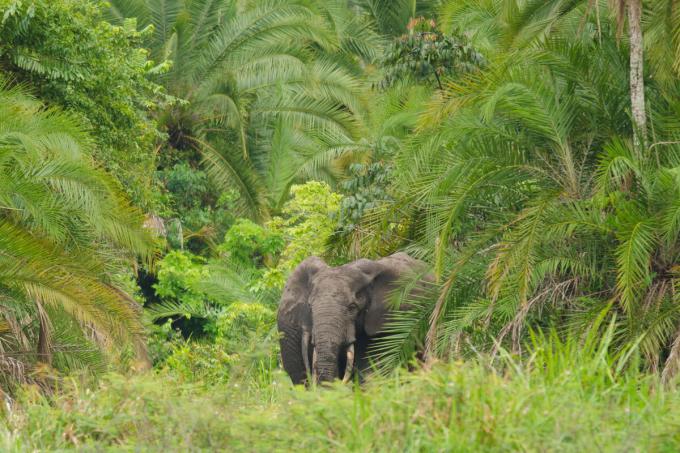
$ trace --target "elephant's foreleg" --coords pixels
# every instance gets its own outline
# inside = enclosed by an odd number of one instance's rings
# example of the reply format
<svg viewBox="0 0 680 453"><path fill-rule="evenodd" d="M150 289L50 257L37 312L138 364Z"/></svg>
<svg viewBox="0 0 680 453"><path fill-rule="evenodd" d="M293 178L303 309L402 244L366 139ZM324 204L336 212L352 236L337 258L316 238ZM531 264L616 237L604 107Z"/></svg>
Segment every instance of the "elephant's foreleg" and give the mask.
<svg viewBox="0 0 680 453"><path fill-rule="evenodd" d="M284 369L289 375L294 384L301 384L305 383L307 375L306 376L304 361L301 352L302 333L297 329L291 328L281 330L282 335L280 340L282 361Z"/></svg>

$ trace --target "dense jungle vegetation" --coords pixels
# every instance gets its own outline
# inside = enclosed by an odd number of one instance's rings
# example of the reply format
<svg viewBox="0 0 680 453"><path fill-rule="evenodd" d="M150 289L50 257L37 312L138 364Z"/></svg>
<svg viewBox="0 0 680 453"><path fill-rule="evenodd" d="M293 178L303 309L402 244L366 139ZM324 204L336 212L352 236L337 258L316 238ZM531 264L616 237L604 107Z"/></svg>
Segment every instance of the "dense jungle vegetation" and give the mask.
<svg viewBox="0 0 680 453"><path fill-rule="evenodd" d="M0 444L5 451L84 450L180 451L195 450L258 451L678 451L680 441L680 167L680 1L661 0L0 0ZM429 264L435 281L417 298L398 291L392 302L411 304L391 320L375 353L376 371L364 385L294 388L280 367L275 314L286 276L305 258L314 254L337 266L361 257L376 258L403 250Z"/></svg>

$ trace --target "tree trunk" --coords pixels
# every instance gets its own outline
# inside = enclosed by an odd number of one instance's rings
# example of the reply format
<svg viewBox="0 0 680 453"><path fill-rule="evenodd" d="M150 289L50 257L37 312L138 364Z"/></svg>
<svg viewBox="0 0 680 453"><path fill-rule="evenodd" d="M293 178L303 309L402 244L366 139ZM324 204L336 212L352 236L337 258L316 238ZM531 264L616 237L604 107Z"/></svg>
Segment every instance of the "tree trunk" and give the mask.
<svg viewBox="0 0 680 453"><path fill-rule="evenodd" d="M634 141L637 148L646 144L646 120L643 69L643 37L641 27L642 5L642 0L628 0L628 12L630 51L630 85L631 107L634 125Z"/></svg>

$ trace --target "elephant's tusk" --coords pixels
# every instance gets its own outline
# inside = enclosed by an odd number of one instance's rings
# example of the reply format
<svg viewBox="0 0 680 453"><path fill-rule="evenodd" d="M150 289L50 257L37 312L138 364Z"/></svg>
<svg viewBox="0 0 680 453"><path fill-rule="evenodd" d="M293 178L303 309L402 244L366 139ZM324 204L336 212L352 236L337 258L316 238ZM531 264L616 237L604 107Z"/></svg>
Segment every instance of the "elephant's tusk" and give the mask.
<svg viewBox="0 0 680 453"><path fill-rule="evenodd" d="M347 361L343 379L342 383L347 383L351 379L352 373L354 366L354 344L352 343L347 350Z"/></svg>
<svg viewBox="0 0 680 453"><path fill-rule="evenodd" d="M306 374L308 378L313 374L310 368L308 352L308 347L310 340L310 335L308 332L304 332L302 337L301 352L305 368Z"/></svg>
<svg viewBox="0 0 680 453"><path fill-rule="evenodd" d="M317 373L317 351L315 347L313 347L312 372L312 374L314 382L316 383L318 378Z"/></svg>

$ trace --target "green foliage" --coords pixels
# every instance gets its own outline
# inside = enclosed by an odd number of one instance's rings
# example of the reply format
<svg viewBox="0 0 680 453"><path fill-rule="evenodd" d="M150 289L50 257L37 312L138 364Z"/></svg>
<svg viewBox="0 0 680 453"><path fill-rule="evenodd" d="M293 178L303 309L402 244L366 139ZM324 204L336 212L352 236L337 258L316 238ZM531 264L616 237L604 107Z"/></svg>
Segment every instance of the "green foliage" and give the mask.
<svg viewBox="0 0 680 453"><path fill-rule="evenodd" d="M275 317L274 311L264 305L257 303L241 303L237 302L232 304L223 312L217 317L216 324L217 336L218 340L230 344L237 345L250 335L252 335L262 338L271 331L274 325Z"/></svg>
<svg viewBox="0 0 680 453"><path fill-rule="evenodd" d="M675 388L665 388L654 377L642 375L628 366L635 363L635 350L621 356L612 351L612 329L603 325L605 331L580 341L559 339L556 334L535 337L528 362L506 355L492 366L482 356L476 361L435 364L431 370L396 374L388 378L376 378L352 389L339 385L321 389L292 389L284 374L275 373L266 388L254 386L257 376L208 387L188 383L166 372L131 378L111 375L95 386L68 380L60 393L51 398L28 391L22 397L17 409L6 416L3 444L7 450L98 449L127 449L143 445L151 449L222 449L225 445L240 451L322 451L338 449L346 451L435 451L439 450L490 451L510 450L574 451L611 450L670 451L678 449L677 425L680 399Z"/></svg>
<svg viewBox="0 0 680 453"><path fill-rule="evenodd" d="M162 367L181 381L192 383L202 383L213 385L228 382L230 375L230 371L237 359L238 355L228 353L220 343L186 342L175 345L171 354L165 360Z"/></svg>
<svg viewBox="0 0 680 453"><path fill-rule="evenodd" d="M177 346L183 341L182 335L180 331L172 327L172 319L168 319L163 324L152 324L147 327L147 340L149 359L154 366L158 366L164 363L173 352Z"/></svg>
<svg viewBox="0 0 680 453"><path fill-rule="evenodd" d="M408 218L397 212L391 212L387 209L395 199L392 183L394 178L394 159L411 138L416 129L418 118L423 112L433 90L425 86L399 83L389 88L375 93L377 101L369 113L369 133L354 145L357 158L349 162L345 171L345 177L339 187L344 196L340 208L338 232L330 241L331 253L340 261L365 257L383 256L393 252L403 245Z"/></svg>
<svg viewBox="0 0 680 453"><path fill-rule="evenodd" d="M616 317L615 347L623 349L640 338L645 367L654 371L663 367L668 378L678 367L677 325L680 313L673 308L677 298L671 289L677 287L676 265L680 246L672 225L678 196L677 180L670 176L678 166L678 135L674 117L679 102L667 85L650 80L646 88L657 97L648 107L655 145L643 150L632 145L633 131L629 117L628 52L617 39L616 24L588 9L584 3L537 2L518 5L518 10L507 17L501 2L452 2L444 8L443 28L471 30L472 41L489 55L489 62L472 77L464 77L445 87L419 119L421 128L413 139L397 153L392 189L396 202L385 209L410 215L410 250L432 262L439 292L427 301L413 301L415 309L398 315L383 349L385 363L394 363L414 342L424 344L428 356L449 357L487 348L494 352L500 343L519 353L529 328L541 330L553 325L579 336L591 324L603 305L614 304L609 316ZM385 230L376 225L376 235ZM464 346L472 337L473 347Z"/></svg>
<svg viewBox="0 0 680 453"><path fill-rule="evenodd" d="M285 276L307 257L314 255L321 256L327 252L327 243L337 226L337 214L340 207L341 196L333 192L327 184L315 181L311 181L303 185L298 185L291 187L292 198L285 204L282 210L282 216L273 218L267 225L269 229L285 238L286 243L276 267L268 271L264 277L267 285L282 288L285 281Z"/></svg>
<svg viewBox="0 0 680 453"><path fill-rule="evenodd" d="M182 339L174 329L170 320L163 325L156 327L157 331L154 336L153 352L156 366L170 373L185 382L199 382L206 385L214 385L227 382L239 377L260 373L265 369L270 370L274 368L277 362L278 348L273 344L276 339L274 332L275 313L273 309L261 302L233 302L217 311L203 313L209 322L204 328L208 335L197 341Z"/></svg>
<svg viewBox="0 0 680 453"><path fill-rule="evenodd" d="M208 332L214 335L213 340L209 337L198 341L176 340L172 343L168 351L156 365L182 381L212 386L229 382L237 382L251 378L259 380L267 386L270 373L277 367L278 355L277 339L274 333L275 311L260 303L242 303L236 302L225 307L214 316L207 328Z"/></svg>
<svg viewBox="0 0 680 453"><path fill-rule="evenodd" d="M245 375L273 369L277 361L277 340L274 327L275 308L287 274L301 261L311 254L323 254L326 250L326 242L334 230L341 197L323 183L311 182L291 189L293 196L284 206L281 217L273 219L264 227L246 219L238 219L226 233L224 242L217 247L219 257L208 262L187 252L171 251L158 265L158 283L153 286L162 303L149 307L147 312L153 320L174 319L154 329L152 352L157 364L186 379L198 379L208 383L223 382L237 375ZM199 341L179 341L172 325L182 319L199 318L204 320L199 332L191 332L190 336L200 337Z"/></svg>
<svg viewBox="0 0 680 453"><path fill-rule="evenodd" d="M221 238L234 220L232 213L234 201L237 195L229 192L224 192L220 195L216 194L207 175L204 171L195 169L186 163L178 163L171 167L158 172L157 176L167 191L166 199L163 203L167 210L160 213L163 217L177 219L181 222L182 227L189 231L194 236L205 236L206 240L211 244L217 236ZM202 251L200 247L194 247L191 249L197 252ZM194 245L189 241L189 247ZM189 236L189 240L193 237Z"/></svg>
<svg viewBox="0 0 680 453"><path fill-rule="evenodd" d="M350 3L359 11L368 16L376 29L384 36L399 36L405 32L409 23L414 17L423 16L430 16L434 13L439 2L438 0L351 0Z"/></svg>
<svg viewBox="0 0 680 453"><path fill-rule="evenodd" d="M410 20L407 26L408 32L395 40L385 53L382 62L385 72L385 76L382 82L382 86L389 86L402 79L409 79L416 83L435 83L440 90L444 88L441 80L447 78L459 77L464 74L477 70L484 62L483 56L469 44L464 37L457 37L444 34L437 29L435 20L418 17Z"/></svg>
<svg viewBox="0 0 680 453"><path fill-rule="evenodd" d="M21 90L0 85L0 288L3 349L0 358L5 391L17 381L35 380L33 372L36 362L51 363L65 370L101 363L101 351L109 358L122 358L131 347L142 361L145 357L140 307L126 291L135 289L126 276L137 257L150 258L152 245L149 235L142 230L143 215L131 206L111 178L93 163L91 155L93 142L74 117L54 108L48 110Z"/></svg>
<svg viewBox="0 0 680 453"><path fill-rule="evenodd" d="M136 31L134 22L113 26L102 20L102 3L76 0L3 0L0 5L0 67L13 81L29 85L39 98L49 105L63 107L78 115L80 123L89 130L97 145L93 153L111 174L116 176L136 203L151 207L155 196L151 178L155 165L154 143L161 136L148 114L162 99L159 86L146 79L154 69L142 44L145 34Z"/></svg>
<svg viewBox="0 0 680 453"><path fill-rule="evenodd" d="M342 196L333 192L327 184L314 181L302 185L291 187L292 199L284 205L281 218L273 219L269 225L274 231L281 231L288 242L282 254L282 259L279 268L290 270L310 255L323 255L326 249L326 242L334 230L337 221L336 216Z"/></svg>
<svg viewBox="0 0 680 453"><path fill-rule="evenodd" d="M348 172L350 177L342 183L342 191L348 195L342 199L340 210L340 223L344 231L352 232L368 212L392 200L387 190L392 174L392 166L389 162L379 161L368 164L356 163L351 165Z"/></svg>
<svg viewBox="0 0 680 453"><path fill-rule="evenodd" d="M240 196L235 207L240 215L261 219L267 218L271 209L278 210L287 198L289 188L294 182L312 179L336 179L331 164L342 151L337 145L351 141L358 136L364 104L361 82L355 76L357 49L366 49L360 35L346 36L355 26L328 16L329 10L318 13L296 2L244 2L198 0L190 2L170 2L163 8L156 7L155 3L112 0L107 14L112 23L124 25L127 17L136 17L140 28L155 27L147 42L155 61L172 60L172 68L157 79L170 94L190 101L168 105L159 114L159 122L168 130L168 142L163 153L194 159L197 153L202 153L213 184L220 190L236 190Z"/></svg>
<svg viewBox="0 0 680 453"><path fill-rule="evenodd" d="M150 307L150 313L155 320L172 316L197 317L208 319L208 324L203 328L216 339L229 335L220 335L220 325L241 311L254 310L253 316L277 302L287 274L305 258L311 254L323 255L326 250L326 244L336 226L336 217L341 197L323 183L311 182L292 188L293 197L286 203L282 212L283 217L274 218L264 227L246 219L238 219L227 232L223 243L217 247L219 257L209 262L188 252L171 251L158 263L157 282L153 287L163 302L158 306Z"/></svg>
<svg viewBox="0 0 680 453"><path fill-rule="evenodd" d="M203 306L206 298L203 292L198 288L198 284L208 276L208 270L201 258L187 252L177 251L171 251L158 263L157 282L153 287L157 295L164 300L179 302L188 308L187 316L190 310L195 310Z"/></svg>
<svg viewBox="0 0 680 453"><path fill-rule="evenodd" d="M50 398L27 393L7 412L5 440L8 449L121 448L273 450L586 450L596 446L618 450L677 450L675 376L680 368L680 130L678 9L666 1L643 1L648 143L639 144L630 119L629 43L619 31L628 2L463 0L193 1L110 0L110 4L80 0L0 0L0 71L33 91L47 108L17 89L0 88L0 385L61 383L53 369L102 371L110 361L122 366L145 356L138 299L154 289L161 303L146 303L151 321L149 346L158 373L124 382L110 376L94 393L67 387ZM322 255L332 264L402 250L430 263L434 281L416 295L398 291L393 299L410 307L393 315L373 353L384 373L350 392L341 385L323 392L292 390L277 364L276 305L287 274L309 255ZM138 256L151 265L151 240L140 228L144 217L121 195L120 182L137 203L161 216L171 250L155 267L157 284L131 281ZM419 350L430 360L431 371L403 375Z"/></svg>
<svg viewBox="0 0 680 453"><path fill-rule="evenodd" d="M219 253L227 257L231 262L237 266L246 267L256 267L271 263L274 256L279 254L284 246L284 239L282 235L274 231L270 230L247 219L238 219L227 232L222 243L217 249Z"/></svg>

